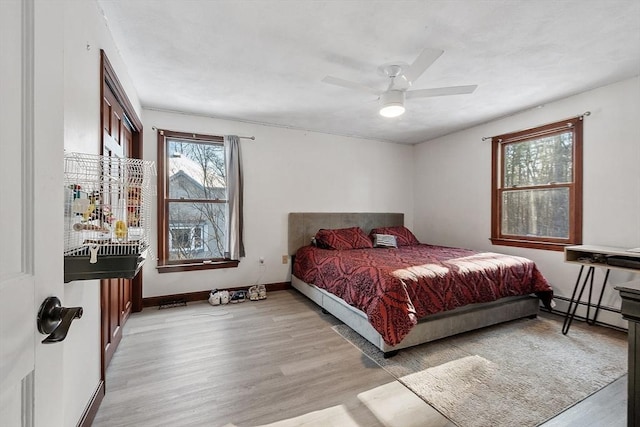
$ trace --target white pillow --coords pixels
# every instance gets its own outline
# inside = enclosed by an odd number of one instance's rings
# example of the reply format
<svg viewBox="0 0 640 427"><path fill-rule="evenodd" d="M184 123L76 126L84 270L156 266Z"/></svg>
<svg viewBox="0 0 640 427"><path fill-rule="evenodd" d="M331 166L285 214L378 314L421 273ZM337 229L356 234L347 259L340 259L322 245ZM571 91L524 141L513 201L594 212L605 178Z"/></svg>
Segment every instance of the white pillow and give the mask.
<svg viewBox="0 0 640 427"><path fill-rule="evenodd" d="M397 245L396 236L392 235L384 234L374 234L374 247L390 247L397 248Z"/></svg>

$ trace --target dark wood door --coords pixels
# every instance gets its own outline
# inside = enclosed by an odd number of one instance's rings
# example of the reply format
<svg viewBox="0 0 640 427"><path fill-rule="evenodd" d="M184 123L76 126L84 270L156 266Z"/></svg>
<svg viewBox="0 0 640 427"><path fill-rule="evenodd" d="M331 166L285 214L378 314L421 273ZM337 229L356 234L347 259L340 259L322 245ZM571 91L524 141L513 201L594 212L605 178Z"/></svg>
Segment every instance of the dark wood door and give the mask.
<svg viewBox="0 0 640 427"><path fill-rule="evenodd" d="M132 280L120 278L106 279L101 281L101 316L102 332L103 368L106 369L122 337L122 329L132 309ZM132 157L132 130L126 119L123 108L107 84L103 81L102 120L103 125L102 134L102 150L104 156L125 157Z"/></svg>

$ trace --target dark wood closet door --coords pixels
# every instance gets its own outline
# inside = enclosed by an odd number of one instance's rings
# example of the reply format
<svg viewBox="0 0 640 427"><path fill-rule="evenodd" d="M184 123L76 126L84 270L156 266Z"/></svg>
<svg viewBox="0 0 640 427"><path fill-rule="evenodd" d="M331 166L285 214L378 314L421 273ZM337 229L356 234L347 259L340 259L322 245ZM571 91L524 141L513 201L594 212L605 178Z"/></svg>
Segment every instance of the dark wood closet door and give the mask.
<svg viewBox="0 0 640 427"><path fill-rule="evenodd" d="M131 312L132 304L132 280L117 278L115 279L106 279L101 281L101 302L102 346L104 354L104 370L107 367L122 337L122 328ZM103 156L132 157L132 130L128 124L122 107L107 84L103 82L103 103L102 108L103 120Z"/></svg>

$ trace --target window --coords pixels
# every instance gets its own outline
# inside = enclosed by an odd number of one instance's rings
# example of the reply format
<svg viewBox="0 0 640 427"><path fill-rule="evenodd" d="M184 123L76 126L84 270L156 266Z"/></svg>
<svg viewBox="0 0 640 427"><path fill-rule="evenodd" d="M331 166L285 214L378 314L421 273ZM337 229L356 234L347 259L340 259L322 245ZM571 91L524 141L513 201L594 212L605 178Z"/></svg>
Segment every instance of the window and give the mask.
<svg viewBox="0 0 640 427"><path fill-rule="evenodd" d="M238 266L238 261L233 261L225 258L225 242L228 226L227 179L225 160L225 151L222 137L182 133L158 129L158 241L159 251L158 268L159 272L230 267Z"/></svg>
<svg viewBox="0 0 640 427"><path fill-rule="evenodd" d="M532 129L492 137L492 233L491 240L493 244L562 251L565 245L581 243L582 237L582 116Z"/></svg>

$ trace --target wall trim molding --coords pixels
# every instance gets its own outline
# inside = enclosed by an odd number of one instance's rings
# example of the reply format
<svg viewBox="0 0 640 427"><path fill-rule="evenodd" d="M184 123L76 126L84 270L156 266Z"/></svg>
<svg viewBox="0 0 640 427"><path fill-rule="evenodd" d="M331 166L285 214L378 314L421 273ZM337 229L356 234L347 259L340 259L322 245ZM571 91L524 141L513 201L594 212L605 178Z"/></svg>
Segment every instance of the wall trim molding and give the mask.
<svg viewBox="0 0 640 427"><path fill-rule="evenodd" d="M101 403L105 395L105 382L101 378L94 393L80 419L77 424L77 427L89 427L92 425Z"/></svg>
<svg viewBox="0 0 640 427"><path fill-rule="evenodd" d="M204 301L209 298L210 290L206 290L202 291L199 291L184 293L165 295L143 298L143 307L150 307L159 306L165 303L178 300L187 302ZM291 282L280 282L276 283L264 284L268 292L289 289L291 289ZM239 286L241 287L223 288L226 290L246 290L251 286Z"/></svg>

